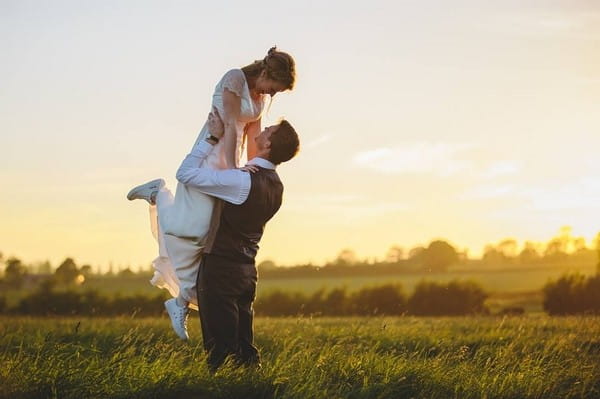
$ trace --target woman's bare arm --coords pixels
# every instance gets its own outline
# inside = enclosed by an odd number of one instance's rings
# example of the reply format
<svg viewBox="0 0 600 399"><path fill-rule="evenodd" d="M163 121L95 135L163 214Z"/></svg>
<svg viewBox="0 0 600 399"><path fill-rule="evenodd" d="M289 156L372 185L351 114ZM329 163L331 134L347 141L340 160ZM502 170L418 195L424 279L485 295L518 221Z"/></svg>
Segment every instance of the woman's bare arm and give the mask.
<svg viewBox="0 0 600 399"><path fill-rule="evenodd" d="M224 115L221 117L224 125L223 149L227 168L232 169L237 167L235 157L237 138L236 124L240 114L241 104L241 98L227 89L224 89L222 99L223 97Z"/></svg>
<svg viewBox="0 0 600 399"><path fill-rule="evenodd" d="M245 128L245 131L247 143L247 159L249 160L253 159L256 155L257 151L255 140L256 136L260 134L261 128L261 119L259 118L258 120L248 123Z"/></svg>

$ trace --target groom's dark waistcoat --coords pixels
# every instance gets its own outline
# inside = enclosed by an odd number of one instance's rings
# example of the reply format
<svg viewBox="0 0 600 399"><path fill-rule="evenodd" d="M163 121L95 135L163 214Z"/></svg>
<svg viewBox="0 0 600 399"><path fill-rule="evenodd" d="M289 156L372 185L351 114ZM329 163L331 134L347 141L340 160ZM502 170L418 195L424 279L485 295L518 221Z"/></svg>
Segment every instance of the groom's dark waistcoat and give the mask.
<svg viewBox="0 0 600 399"><path fill-rule="evenodd" d="M216 256L237 264L254 264L256 255L259 247L259 242L263 234L266 222L273 217L280 207L282 202L283 185L275 170L261 168L256 172L251 174L251 185L248 197L245 202L239 205L235 205L225 201L216 200L204 253Z"/></svg>

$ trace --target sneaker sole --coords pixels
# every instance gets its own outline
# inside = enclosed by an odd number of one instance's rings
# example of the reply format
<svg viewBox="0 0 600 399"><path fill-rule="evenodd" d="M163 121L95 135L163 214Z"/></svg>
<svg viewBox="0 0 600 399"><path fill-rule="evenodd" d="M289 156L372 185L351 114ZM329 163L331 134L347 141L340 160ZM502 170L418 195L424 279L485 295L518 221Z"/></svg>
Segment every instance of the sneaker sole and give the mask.
<svg viewBox="0 0 600 399"><path fill-rule="evenodd" d="M137 186L130 190L128 194L127 195L127 199L131 201L139 198L135 196L139 193L138 192L145 188L145 187L154 183L158 184L158 190L159 190L165 186L165 182L164 179L156 179L141 185Z"/></svg>

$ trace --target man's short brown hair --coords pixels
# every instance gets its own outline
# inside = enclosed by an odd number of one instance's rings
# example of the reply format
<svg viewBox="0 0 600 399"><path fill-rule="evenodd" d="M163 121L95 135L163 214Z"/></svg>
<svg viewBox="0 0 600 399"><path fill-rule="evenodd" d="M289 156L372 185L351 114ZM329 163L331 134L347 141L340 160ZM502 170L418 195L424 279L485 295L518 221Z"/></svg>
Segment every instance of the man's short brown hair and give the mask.
<svg viewBox="0 0 600 399"><path fill-rule="evenodd" d="M300 144L298 135L295 130L288 121L282 120L279 125L278 129L271 134L270 139L271 146L270 147L269 160L276 165L289 160L297 154Z"/></svg>

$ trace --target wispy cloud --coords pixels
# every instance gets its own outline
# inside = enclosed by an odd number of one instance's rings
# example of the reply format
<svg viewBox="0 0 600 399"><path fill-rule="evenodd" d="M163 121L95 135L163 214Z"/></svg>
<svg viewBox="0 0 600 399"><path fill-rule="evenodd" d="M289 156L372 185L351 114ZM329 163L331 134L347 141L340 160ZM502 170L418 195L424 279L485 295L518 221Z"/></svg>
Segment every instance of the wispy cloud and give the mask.
<svg viewBox="0 0 600 399"><path fill-rule="evenodd" d="M482 171L480 176L485 179L492 179L501 176L516 174L521 170L521 166L519 162L510 160L503 160L491 163L487 168Z"/></svg>
<svg viewBox="0 0 600 399"><path fill-rule="evenodd" d="M533 209L541 211L551 211L582 208L600 208L600 177L588 176L569 184L551 187L537 187L524 189L523 194L531 201L531 205Z"/></svg>
<svg viewBox="0 0 600 399"><path fill-rule="evenodd" d="M588 176L566 184L540 185L527 185L505 184L501 185L487 184L476 186L469 189L457 197L461 200L481 200L501 198L512 198L522 200L528 210L533 211L556 211L572 209L596 209L600 208L600 177Z"/></svg>
<svg viewBox="0 0 600 399"><path fill-rule="evenodd" d="M473 144L458 144L418 142L392 148L380 148L358 153L354 156L353 161L356 165L387 174L416 173L429 173L444 177L453 175L470 168L472 164L470 160L460 159L459 154L464 151L472 148Z"/></svg>
<svg viewBox="0 0 600 399"><path fill-rule="evenodd" d="M308 149L313 148L330 141L333 137L333 135L329 134L324 134L310 141L306 144L303 146Z"/></svg>

